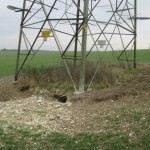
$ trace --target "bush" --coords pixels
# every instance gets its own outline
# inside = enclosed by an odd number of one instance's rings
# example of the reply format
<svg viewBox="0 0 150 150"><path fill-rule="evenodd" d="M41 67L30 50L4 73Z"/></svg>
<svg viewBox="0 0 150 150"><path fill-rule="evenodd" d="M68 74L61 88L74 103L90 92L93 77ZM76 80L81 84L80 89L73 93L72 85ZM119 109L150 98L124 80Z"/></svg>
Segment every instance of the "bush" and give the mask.
<svg viewBox="0 0 150 150"><path fill-rule="evenodd" d="M33 86L34 85L43 87L48 88L62 88L66 87L70 89L72 86L72 84L68 74L66 70L65 66L61 65L62 66L49 67L45 67L41 66L40 68L31 68L29 67L24 69L23 72L21 81L23 82L27 82ZM124 79L124 70L120 68L118 67L120 66L114 66L103 64L99 65L98 67L98 69L96 64L90 62L86 62L86 70L85 83L86 87L88 86L92 79L95 72L96 71L92 84L92 88L97 88L99 89L108 87L115 84L121 80ZM75 68L74 65L70 63L69 66L70 72L75 83L78 84L79 82L80 71L80 67L79 63Z"/></svg>

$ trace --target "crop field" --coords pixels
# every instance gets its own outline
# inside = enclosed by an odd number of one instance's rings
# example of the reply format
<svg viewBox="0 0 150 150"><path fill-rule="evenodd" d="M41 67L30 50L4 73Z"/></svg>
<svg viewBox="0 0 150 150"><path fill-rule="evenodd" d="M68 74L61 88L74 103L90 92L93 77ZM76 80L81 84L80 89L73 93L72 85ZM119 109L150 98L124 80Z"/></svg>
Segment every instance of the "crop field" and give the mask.
<svg viewBox="0 0 150 150"><path fill-rule="evenodd" d="M39 51L35 56L34 58L33 55L29 56L29 58L26 64L26 66L29 65L33 67L50 66L57 66L61 64L62 62L59 52L51 51ZM8 50L6 51L0 51L0 76L2 76L13 75L15 71L16 59L17 52L15 51ZM150 63L150 50L138 50L137 53L137 63ZM118 62L113 52L109 51L107 52L106 52L103 58L103 62L109 64L117 64ZM91 52L88 58L89 61L97 61L99 56L97 52ZM126 54L131 56L128 58L133 60L133 51L130 55L128 51ZM26 56L25 55L21 55L20 60L24 60L22 59ZM118 56L120 53L120 51L116 51L115 54ZM103 56L104 52L99 52L100 56ZM71 51L70 54L72 53Z"/></svg>

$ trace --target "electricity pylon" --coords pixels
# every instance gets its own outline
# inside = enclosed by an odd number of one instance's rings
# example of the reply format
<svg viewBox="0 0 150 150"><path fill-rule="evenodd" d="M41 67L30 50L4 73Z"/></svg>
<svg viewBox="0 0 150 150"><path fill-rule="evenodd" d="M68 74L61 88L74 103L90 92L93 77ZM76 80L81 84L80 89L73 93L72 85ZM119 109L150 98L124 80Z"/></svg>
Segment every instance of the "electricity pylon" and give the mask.
<svg viewBox="0 0 150 150"><path fill-rule="evenodd" d="M76 91L83 92L88 89L85 89L85 84L86 72L86 62L92 51L101 52L103 49L103 54L98 53L98 57L97 61L98 63L102 62L107 50L111 50L113 52L114 56L119 62L124 61L128 64L129 62L133 62L135 68L136 66L136 39L137 35L136 30L137 26L136 23L137 19L130 19L133 18L137 18L136 0L79 0L68 0L64 1L60 0L24 0L22 8L15 7L13 6L9 6L9 9L13 9L17 12L22 12L17 56L15 77L15 81L17 81L19 75L30 56L35 56L38 51L43 47L45 43L54 43L57 48L66 67L67 72L75 90ZM80 67L79 82L80 83L76 83L70 70L68 64L68 60L72 60L74 62L74 66ZM98 70L99 64L98 64L96 69L89 84L88 88L90 87ZM22 49L28 50L24 54L25 56L22 62L20 60ZM134 51L133 56L131 56L126 50ZM116 51L116 49L120 50L119 55ZM73 51L75 52L70 55L69 51ZM98 45L99 43L103 43L102 45ZM54 42L49 42L51 40ZM31 36L31 32L33 33Z"/></svg>

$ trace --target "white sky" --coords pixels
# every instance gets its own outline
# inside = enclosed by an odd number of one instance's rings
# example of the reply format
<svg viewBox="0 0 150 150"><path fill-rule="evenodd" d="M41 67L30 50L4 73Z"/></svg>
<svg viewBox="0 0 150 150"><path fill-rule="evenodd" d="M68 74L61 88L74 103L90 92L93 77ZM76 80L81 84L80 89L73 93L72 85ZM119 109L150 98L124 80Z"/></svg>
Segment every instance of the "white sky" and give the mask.
<svg viewBox="0 0 150 150"><path fill-rule="evenodd" d="M20 23L21 13L15 13L15 12L8 9L7 6L8 5L18 6L22 6L23 0L1 0L0 9L0 49L6 48L7 49L17 49L18 42L19 28ZM138 23L138 48L146 48L146 49L150 47L150 20L145 20L143 21L139 20ZM138 12L139 16L144 17L150 17L150 0L137 0L138 6Z"/></svg>

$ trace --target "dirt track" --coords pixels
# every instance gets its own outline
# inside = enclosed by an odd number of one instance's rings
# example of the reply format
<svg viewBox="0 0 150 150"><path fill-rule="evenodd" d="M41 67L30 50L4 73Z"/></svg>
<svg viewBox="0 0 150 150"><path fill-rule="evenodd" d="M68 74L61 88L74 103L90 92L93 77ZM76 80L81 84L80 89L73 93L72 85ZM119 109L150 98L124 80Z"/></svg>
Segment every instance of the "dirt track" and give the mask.
<svg viewBox="0 0 150 150"><path fill-rule="evenodd" d="M20 92L12 83L12 78L10 77L0 78L0 121L7 121L8 125L12 124L17 127L21 126L25 127L30 126L31 128L34 127L51 132L61 132L69 134L73 134L84 131L89 132L103 132L108 125L108 120L103 120L102 115L105 119L105 117L112 114L116 116L121 114L122 109L127 110L125 109L135 110L135 107L138 106L138 110L142 109L149 110L150 98L150 65L146 65L141 71L136 74L132 75L129 80L125 83L121 83L113 87L99 91L89 92L79 95L68 95L68 99L67 103L61 103L56 100L53 96L53 94L46 90L41 90L35 91L31 90L23 92Z"/></svg>

